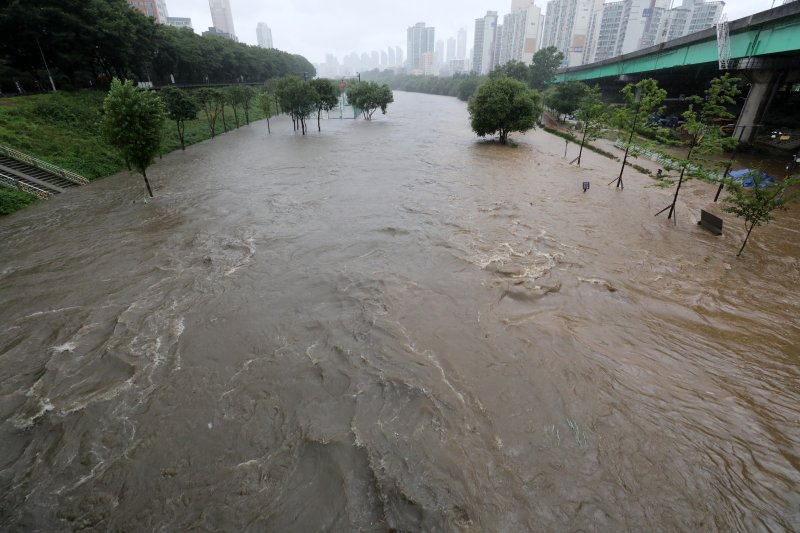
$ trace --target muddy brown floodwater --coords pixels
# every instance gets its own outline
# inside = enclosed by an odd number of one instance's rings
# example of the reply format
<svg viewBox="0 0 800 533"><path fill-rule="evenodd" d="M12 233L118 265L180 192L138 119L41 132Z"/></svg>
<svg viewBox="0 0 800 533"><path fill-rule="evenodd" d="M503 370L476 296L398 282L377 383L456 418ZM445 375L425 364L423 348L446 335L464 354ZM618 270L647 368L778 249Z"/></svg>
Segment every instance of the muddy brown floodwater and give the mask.
<svg viewBox="0 0 800 533"><path fill-rule="evenodd" d="M607 186L618 164L589 151L580 170L566 164L563 140L539 131L517 136L515 149L479 141L469 130L465 103L450 98L398 93L388 115L372 122L324 120L322 134L294 135L288 122L258 123L166 157L151 169L157 198L144 204L142 179L122 173L0 220L0 529L11 531L96 529L103 531L644 531L796 531L800 529L800 215L796 208L755 233L741 260L735 257L744 228L727 216L725 235L716 238L694 225L700 208L708 205L715 188L692 182L679 202L677 225L653 214L669 203L671 191L651 187L652 179L628 170L624 192Z"/></svg>

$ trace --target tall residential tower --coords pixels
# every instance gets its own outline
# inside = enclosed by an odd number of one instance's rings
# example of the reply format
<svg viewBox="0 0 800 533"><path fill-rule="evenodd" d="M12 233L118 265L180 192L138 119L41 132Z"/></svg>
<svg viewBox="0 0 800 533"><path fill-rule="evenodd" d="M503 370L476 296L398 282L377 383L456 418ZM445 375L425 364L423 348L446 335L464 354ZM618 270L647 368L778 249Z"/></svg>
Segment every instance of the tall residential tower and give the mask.
<svg viewBox="0 0 800 533"><path fill-rule="evenodd" d="M426 27L425 22L421 22L407 29L407 70L411 73L420 73L425 72L426 62L423 54L431 54L431 63L433 58L434 48L435 27Z"/></svg>
<svg viewBox="0 0 800 533"><path fill-rule="evenodd" d="M273 43L272 34L271 30L266 23L260 22L257 25L256 32L257 36L258 46L262 48L274 48Z"/></svg>
<svg viewBox="0 0 800 533"><path fill-rule="evenodd" d="M209 5L214 29L215 28L220 32L228 34L236 41L233 19L230 4L230 0L209 0Z"/></svg>

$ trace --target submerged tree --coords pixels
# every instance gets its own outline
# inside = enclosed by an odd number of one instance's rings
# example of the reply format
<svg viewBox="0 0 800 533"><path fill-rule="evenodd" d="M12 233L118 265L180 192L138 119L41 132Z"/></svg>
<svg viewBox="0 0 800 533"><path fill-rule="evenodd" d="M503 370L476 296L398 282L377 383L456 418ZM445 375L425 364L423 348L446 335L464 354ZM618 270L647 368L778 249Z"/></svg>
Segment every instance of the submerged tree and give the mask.
<svg viewBox="0 0 800 533"><path fill-rule="evenodd" d="M599 86L587 87L585 95L580 100L575 114L582 130L582 135L579 153L576 159L577 165L580 166L582 153L585 143L592 140L597 139L608 117L608 112L607 107L602 101L600 97L601 92Z"/></svg>
<svg viewBox="0 0 800 533"><path fill-rule="evenodd" d="M688 149L686 157L678 161L681 171L672 203L655 215L668 211L668 220L673 217L678 196L682 183L690 177L696 177L707 178L706 173L702 167L691 163L694 153L702 154L719 153L726 149L732 148L735 143L730 137L725 136L717 125L713 121L721 118L726 119L733 119L733 114L728 111L727 107L735 104L735 96L739 94L738 84L740 80L732 77L727 73L720 77L713 79L710 86L705 92L705 97L695 95L690 97L690 104L687 110L682 115L684 122L682 128L687 137L686 145Z"/></svg>
<svg viewBox="0 0 800 533"><path fill-rule="evenodd" d="M211 137L214 138L216 133L216 124L220 111L220 99L217 94L220 90L207 88L202 88L197 93L197 98L206 117Z"/></svg>
<svg viewBox="0 0 800 533"><path fill-rule="evenodd" d="M379 108L385 115L389 103L393 102L393 93L387 84L379 84L375 82L362 82L351 85L347 91L347 99L353 106L361 109L365 120L371 120L374 112Z"/></svg>
<svg viewBox="0 0 800 533"><path fill-rule="evenodd" d="M123 83L119 79L113 78L110 90L103 103L103 116L100 127L103 137L128 161L142 174L149 196L154 197L146 172L159 152L165 111L162 101L154 92L138 90L130 79Z"/></svg>
<svg viewBox="0 0 800 533"><path fill-rule="evenodd" d="M292 119L294 125L295 131L300 128L304 136L306 132L306 120L311 114L315 108L318 96L311 84L297 77L289 76L279 80L277 84L276 95L283 111L289 114Z"/></svg>
<svg viewBox="0 0 800 533"><path fill-rule="evenodd" d="M258 107L264 114L267 121L268 129L268 133L271 134L270 119L277 112L274 95L268 92L264 92L256 95L256 104Z"/></svg>
<svg viewBox="0 0 800 533"><path fill-rule="evenodd" d="M233 112L236 125L236 129L240 127L239 114L239 110L243 103L242 86L237 84L227 88L225 92L225 101L230 104Z"/></svg>
<svg viewBox="0 0 800 533"><path fill-rule="evenodd" d="M658 87L656 80L648 78L640 81L635 84L630 83L621 90L624 98L624 104L613 117L613 121L622 132L629 133L628 140L625 144L625 153L623 158L619 176L608 184L616 182L616 188L624 188L622 177L633 142L633 138L643 118L658 113L663 109L662 103L667 94L665 90Z"/></svg>
<svg viewBox="0 0 800 533"><path fill-rule="evenodd" d="M539 93L528 88L523 82L501 75L486 80L479 87L468 105L472 130L481 137L498 133L500 144L506 144L509 133L513 131L524 132L534 128L541 110Z"/></svg>
<svg viewBox="0 0 800 533"><path fill-rule="evenodd" d="M171 120L175 121L182 150L185 150L185 120L196 120L199 109L195 102L184 90L174 87L166 87L159 93L164 103L168 116Z"/></svg>
<svg viewBox="0 0 800 533"><path fill-rule="evenodd" d="M317 109L318 131L321 131L320 119L322 110L328 112L339 104L339 99L338 88L331 80L323 78L318 78L311 81L311 84L315 91L318 97L316 104Z"/></svg>
<svg viewBox="0 0 800 533"><path fill-rule="evenodd" d="M746 235L737 256L741 255L747 243L752 231L756 226L768 224L773 219L772 212L776 210L786 210L786 205L800 196L800 191L789 192L790 187L800 184L800 177L787 177L781 184L769 184L764 181L760 169L750 173L754 185L750 188L744 188L742 182L732 179L726 179L729 195L725 200L726 206L723 211L730 213L744 220Z"/></svg>
<svg viewBox="0 0 800 533"><path fill-rule="evenodd" d="M256 94L254 89L250 86L242 86L240 96L241 100L241 104L243 108L245 116L246 122L249 126L250 122L250 117L249 115L253 100Z"/></svg>

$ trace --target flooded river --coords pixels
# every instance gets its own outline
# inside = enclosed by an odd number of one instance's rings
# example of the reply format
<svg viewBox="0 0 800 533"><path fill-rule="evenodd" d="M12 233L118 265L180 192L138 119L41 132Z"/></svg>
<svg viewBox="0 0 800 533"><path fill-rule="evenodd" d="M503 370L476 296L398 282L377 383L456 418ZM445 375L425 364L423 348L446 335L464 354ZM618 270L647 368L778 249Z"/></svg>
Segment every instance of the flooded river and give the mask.
<svg viewBox="0 0 800 533"><path fill-rule="evenodd" d="M388 115L372 121L324 120L322 133L294 134L287 119L255 124L159 160L150 172L157 198L144 204L142 179L122 173L0 220L0 530L185 531L785 531L800 531L800 214L796 208L765 228L757 228L742 258L735 257L744 227L728 216L724 235L716 238L695 226L697 214L713 197L714 187L693 183L683 191L676 224L652 215L669 203L671 191L651 187L652 179L628 170L624 192L605 185L617 174L617 164L589 151L580 170L566 164L563 140L540 131L516 136L517 148L480 142L469 130L465 103L444 97L398 93Z"/></svg>

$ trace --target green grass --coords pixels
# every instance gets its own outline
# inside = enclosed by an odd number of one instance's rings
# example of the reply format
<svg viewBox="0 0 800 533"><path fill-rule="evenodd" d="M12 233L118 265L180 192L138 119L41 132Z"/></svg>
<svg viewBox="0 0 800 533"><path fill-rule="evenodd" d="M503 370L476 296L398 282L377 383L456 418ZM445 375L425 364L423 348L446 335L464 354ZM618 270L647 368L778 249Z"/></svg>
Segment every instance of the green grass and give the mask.
<svg viewBox="0 0 800 533"><path fill-rule="evenodd" d="M92 181L125 170L124 161L100 136L99 125L105 91L82 91L9 98L0 100L0 144L19 150L40 159L76 173ZM210 133L204 114L200 111L197 119L186 122L185 136L187 146L209 139ZM162 146L163 154L180 149L175 122L165 119ZM13 190L0 188L2 207L15 206L19 209L29 204L20 201ZM231 107L226 107L226 120L229 131L235 128L234 114ZM250 122L264 118L264 113L254 107L250 111ZM217 135L224 133L221 116L217 122ZM240 125L245 125L244 114L240 111ZM0 211L1 215L12 211Z"/></svg>
<svg viewBox="0 0 800 533"><path fill-rule="evenodd" d="M0 187L0 215L5 215L21 209L38 201L38 199L35 195L25 192L4 187Z"/></svg>

